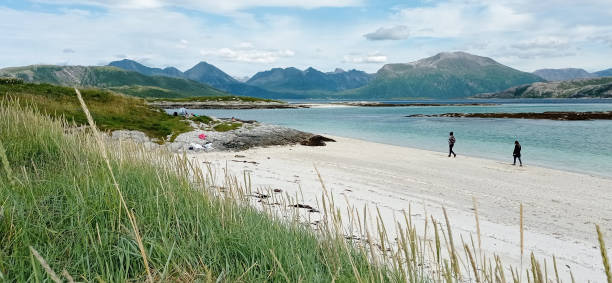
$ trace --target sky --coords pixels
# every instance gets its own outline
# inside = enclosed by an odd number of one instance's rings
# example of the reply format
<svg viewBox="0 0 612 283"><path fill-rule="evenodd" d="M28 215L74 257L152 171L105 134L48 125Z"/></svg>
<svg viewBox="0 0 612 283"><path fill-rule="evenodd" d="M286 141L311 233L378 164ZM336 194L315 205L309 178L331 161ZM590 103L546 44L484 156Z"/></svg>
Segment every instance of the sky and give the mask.
<svg viewBox="0 0 612 283"><path fill-rule="evenodd" d="M574 67L594 71L612 68L612 0L427 0L405 1L377 0L84 0L0 0L0 68L36 64L85 65L105 65L112 61L128 58L152 67L174 66L184 71L201 61L205 61L236 77L253 76L256 72L278 67L315 68L324 71L332 71L336 68L364 70L373 74L385 64L411 62L443 52L462 51L488 57L519 70L531 72L537 69Z"/></svg>

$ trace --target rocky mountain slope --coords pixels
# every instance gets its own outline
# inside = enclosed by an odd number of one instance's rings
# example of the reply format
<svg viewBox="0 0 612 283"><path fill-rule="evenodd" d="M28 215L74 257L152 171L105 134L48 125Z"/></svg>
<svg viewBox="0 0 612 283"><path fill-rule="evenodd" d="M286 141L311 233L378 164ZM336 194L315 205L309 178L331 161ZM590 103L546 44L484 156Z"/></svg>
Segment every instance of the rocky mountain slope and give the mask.
<svg viewBox="0 0 612 283"><path fill-rule="evenodd" d="M583 98L587 97L592 98L612 98L612 77L605 77L601 78L583 79L555 82L538 82L510 88L501 92L480 94L475 96L477 98Z"/></svg>
<svg viewBox="0 0 612 283"><path fill-rule="evenodd" d="M99 87L123 93L129 95L141 97L178 97L201 96L223 96L229 94L205 84L189 80L164 76L152 76L144 75L138 72L128 71L116 67L108 66L67 66L45 65L33 65L31 66L19 67L0 69L0 77L13 77L22 79L27 82L44 83L49 83L58 85L69 86Z"/></svg>
<svg viewBox="0 0 612 283"><path fill-rule="evenodd" d="M599 77L595 74L592 74L583 69L575 68L566 68L562 69L540 69L533 72L533 74L537 75L543 78L548 81L560 81L585 78L590 78Z"/></svg>
<svg viewBox="0 0 612 283"><path fill-rule="evenodd" d="M434 98L439 99L468 97L478 93L500 91L513 86L542 81L543 79L533 74L520 71L501 64L490 58L478 56L463 52L445 53L447 52L409 63L387 64L378 71L375 78L367 85L361 88L343 92L341 96L345 98L362 99L385 99Z"/></svg>

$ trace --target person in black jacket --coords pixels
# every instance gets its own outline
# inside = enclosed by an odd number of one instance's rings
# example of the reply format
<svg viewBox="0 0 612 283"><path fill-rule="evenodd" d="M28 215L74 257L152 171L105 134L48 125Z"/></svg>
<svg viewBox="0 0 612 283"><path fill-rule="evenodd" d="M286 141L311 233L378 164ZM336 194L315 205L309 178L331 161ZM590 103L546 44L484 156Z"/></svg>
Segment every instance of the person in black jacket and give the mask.
<svg viewBox="0 0 612 283"><path fill-rule="evenodd" d="M515 145L513 153L514 160L513 165L516 165L516 160L518 157L519 163L520 161L520 166L522 166L521 155L521 146L520 144L516 139L515 144Z"/></svg>
<svg viewBox="0 0 612 283"><path fill-rule="evenodd" d="M449 135L448 143L449 145L449 153L448 157L451 157L451 153L455 158L457 156L453 150L454 145L456 141L455 137L453 132L450 132Z"/></svg>

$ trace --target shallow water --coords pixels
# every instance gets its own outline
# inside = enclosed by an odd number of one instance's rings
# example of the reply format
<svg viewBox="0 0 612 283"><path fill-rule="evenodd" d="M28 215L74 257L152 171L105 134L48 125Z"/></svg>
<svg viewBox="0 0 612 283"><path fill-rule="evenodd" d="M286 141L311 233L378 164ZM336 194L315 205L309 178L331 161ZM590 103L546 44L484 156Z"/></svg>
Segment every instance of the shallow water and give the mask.
<svg viewBox="0 0 612 283"><path fill-rule="evenodd" d="M522 146L523 162L527 165L535 165L612 177L612 120L584 121L563 121L516 119L448 118L407 118L406 115L417 114L432 114L454 112L470 113L481 112L534 112L557 111L612 111L612 100L575 100L479 101L455 101L456 102L495 102L503 104L491 106L392 107L355 107L333 108L235 110L190 110L194 113L218 117L234 117L290 127L305 131L354 138L376 142L443 152L447 152L447 136L450 131L454 131L457 141L454 149L457 154L488 158L512 163L513 140L519 140ZM425 101L435 103L449 101Z"/></svg>

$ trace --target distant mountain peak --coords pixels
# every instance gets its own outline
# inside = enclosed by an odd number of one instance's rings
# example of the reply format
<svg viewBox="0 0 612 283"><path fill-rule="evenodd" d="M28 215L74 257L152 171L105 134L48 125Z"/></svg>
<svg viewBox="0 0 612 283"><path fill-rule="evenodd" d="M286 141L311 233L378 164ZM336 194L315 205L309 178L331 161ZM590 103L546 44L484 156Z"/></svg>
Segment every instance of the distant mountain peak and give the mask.
<svg viewBox="0 0 612 283"><path fill-rule="evenodd" d="M466 61L475 63L481 66L491 65L496 64L500 64L490 58L476 55L461 51L455 52L442 52L430 57L422 59L409 63L414 66L423 67L438 67L446 62L453 61Z"/></svg>
<svg viewBox="0 0 612 283"><path fill-rule="evenodd" d="M488 57L479 56L463 52L442 52L430 57L409 63L389 64L384 65L377 73L375 79L363 88L357 90L352 94L366 98L371 97L393 99L418 98L460 98L484 92L495 92L514 86L543 80L532 73L526 73L501 64Z"/></svg>
<svg viewBox="0 0 612 283"><path fill-rule="evenodd" d="M216 87L221 87L234 83L240 83L232 77L215 66L204 61L202 61L183 73L188 78L192 80L209 84Z"/></svg>
<svg viewBox="0 0 612 283"><path fill-rule="evenodd" d="M174 77L178 78L182 77L183 73L179 70L173 67L167 67L163 69L158 68L154 68L148 67L134 60L128 59L122 59L122 60L110 62L108 65L129 71L133 71L149 76L155 75L162 76Z"/></svg>

